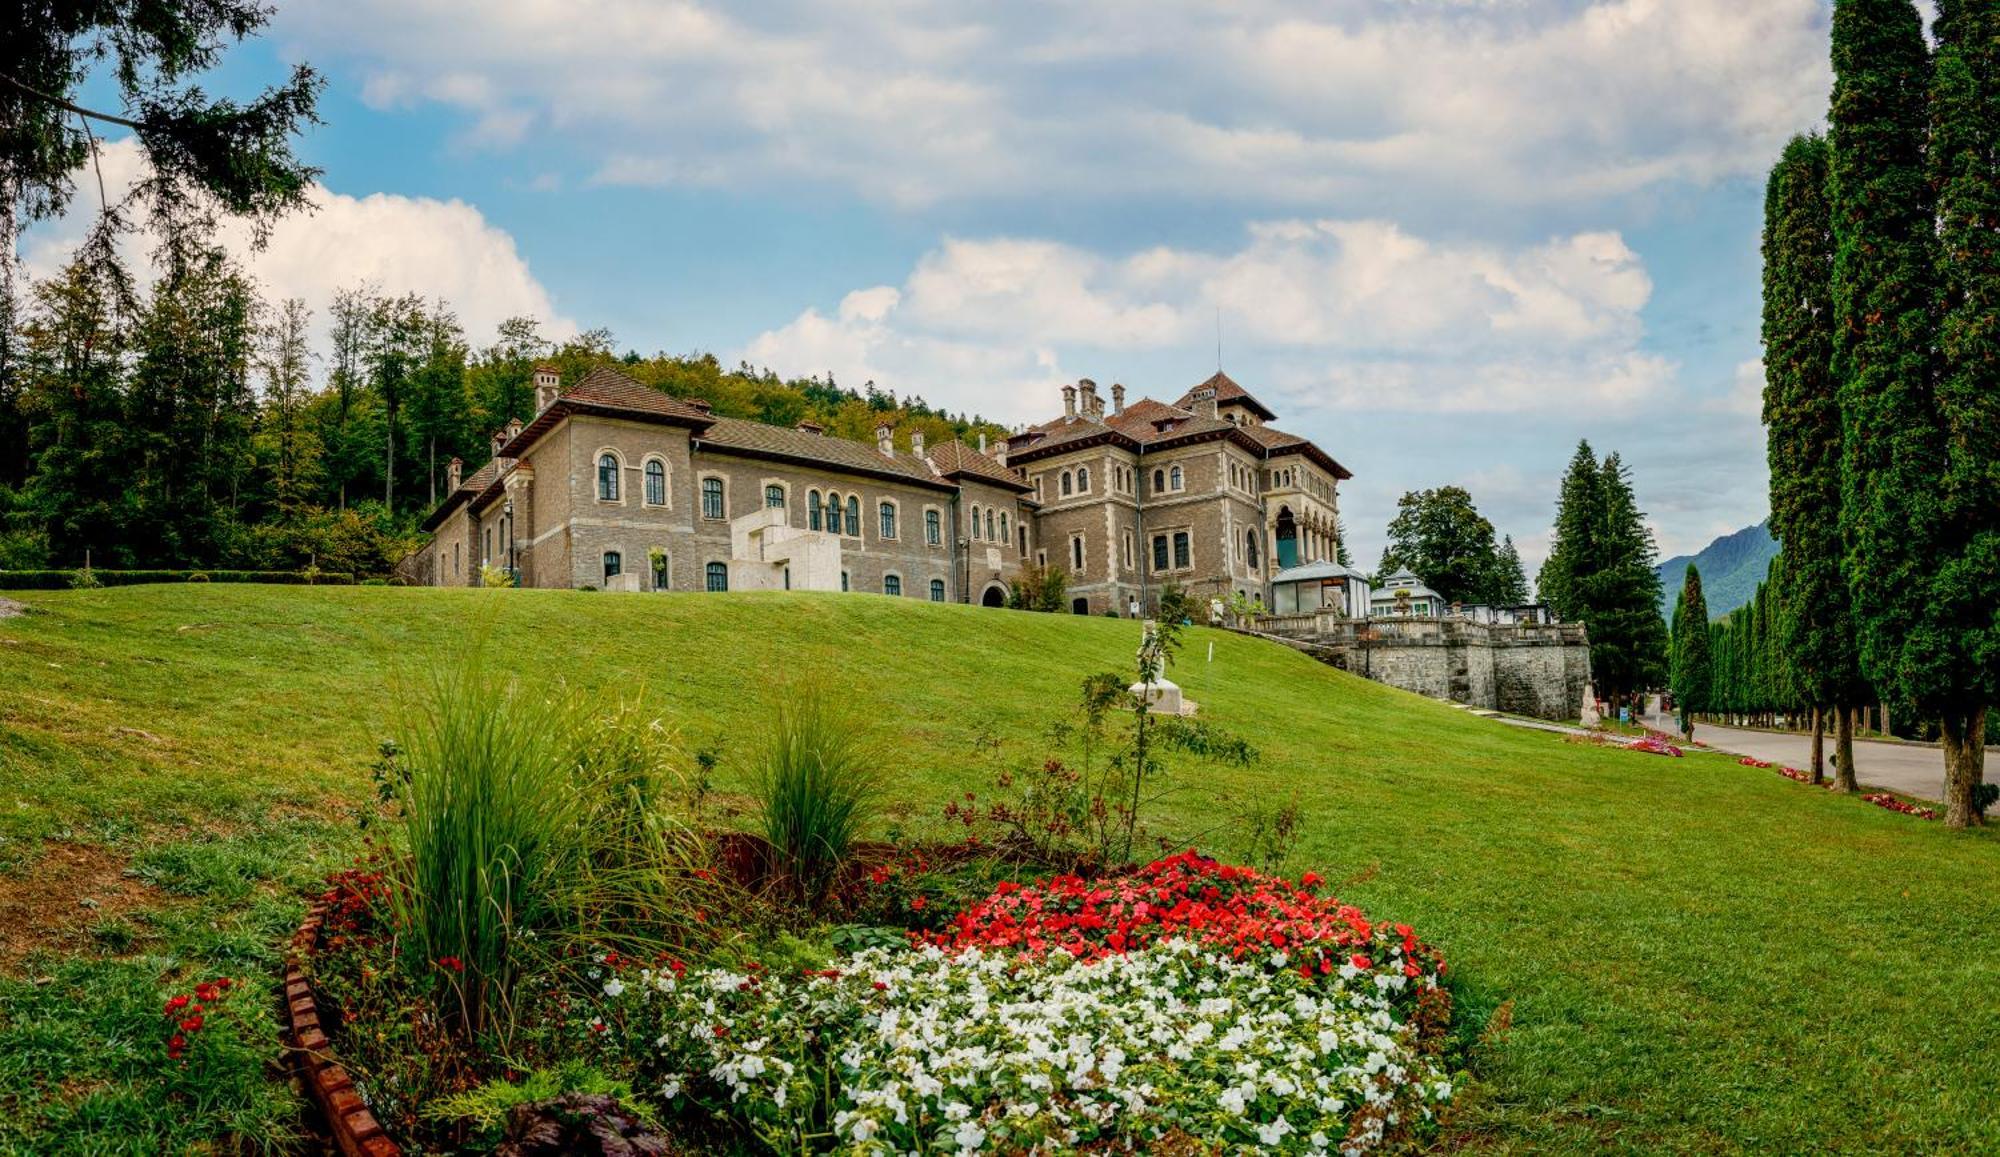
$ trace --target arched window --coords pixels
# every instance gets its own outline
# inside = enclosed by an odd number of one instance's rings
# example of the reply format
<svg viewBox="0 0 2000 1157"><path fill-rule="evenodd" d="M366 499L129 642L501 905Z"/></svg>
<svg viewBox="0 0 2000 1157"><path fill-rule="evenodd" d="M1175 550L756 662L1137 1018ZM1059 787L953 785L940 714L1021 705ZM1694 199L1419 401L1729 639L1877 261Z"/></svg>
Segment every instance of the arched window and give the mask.
<svg viewBox="0 0 2000 1157"><path fill-rule="evenodd" d="M811 530L817 531L823 529L823 522L820 491L813 489L808 491L808 523Z"/></svg>
<svg viewBox="0 0 2000 1157"><path fill-rule="evenodd" d="M880 537L885 540L892 540L897 538L897 508L893 502L884 501L879 503L878 514Z"/></svg>
<svg viewBox="0 0 2000 1157"><path fill-rule="evenodd" d="M1061 473L1060 482L1060 492L1062 496L1070 496L1073 492L1073 476L1068 470Z"/></svg>
<svg viewBox="0 0 2000 1157"><path fill-rule="evenodd" d="M725 517L724 494L724 483L720 478L710 477L702 479L702 517L711 520L720 520Z"/></svg>
<svg viewBox="0 0 2000 1157"><path fill-rule="evenodd" d="M847 506L846 521L848 528L848 533L858 538L862 535L859 508L858 496L850 495L847 499Z"/></svg>
<svg viewBox="0 0 2000 1157"><path fill-rule="evenodd" d="M1170 475L1170 489L1177 492L1183 489L1184 483L1184 473L1180 466L1176 465L1171 468Z"/></svg>
<svg viewBox="0 0 2000 1157"><path fill-rule="evenodd" d="M969 529L968 534L970 538L977 539L981 537L981 508L975 504L970 509Z"/></svg>
<svg viewBox="0 0 2000 1157"><path fill-rule="evenodd" d="M1000 513L999 528L999 533L997 541L1004 543L1010 540L1010 533L1008 515L1004 510Z"/></svg>
<svg viewBox="0 0 2000 1157"><path fill-rule="evenodd" d="M931 579L929 585L930 601L941 603L945 601L946 595L946 588L943 579Z"/></svg>
<svg viewBox="0 0 2000 1157"><path fill-rule="evenodd" d="M935 510L926 510L925 515L925 533L927 545L935 546L941 544L941 521L939 512Z"/></svg>
<svg viewBox="0 0 2000 1157"><path fill-rule="evenodd" d="M619 465L617 457L610 453L605 453L598 459L598 498L603 501L614 502L619 501Z"/></svg>
<svg viewBox="0 0 2000 1157"><path fill-rule="evenodd" d="M884 575L883 586L883 594L891 596L900 596L902 592L900 576L894 574Z"/></svg>
<svg viewBox="0 0 2000 1157"><path fill-rule="evenodd" d="M726 563L718 561L706 563L705 573L706 589L711 592L724 592L728 590L728 567Z"/></svg>
<svg viewBox="0 0 2000 1157"><path fill-rule="evenodd" d="M787 504L785 488L778 484L768 484L765 488L765 500L767 508L784 509Z"/></svg>
<svg viewBox="0 0 2000 1157"><path fill-rule="evenodd" d="M617 551L605 551L602 557L603 578L607 582L622 573L622 554Z"/></svg>
<svg viewBox="0 0 2000 1157"><path fill-rule="evenodd" d="M666 474L664 462L656 458L646 460L644 467L644 501L649 505L662 506L666 504Z"/></svg>
<svg viewBox="0 0 2000 1157"><path fill-rule="evenodd" d="M1163 471L1159 469L1154 469L1152 479L1152 491L1156 494L1164 492L1165 488L1165 476Z"/></svg>
<svg viewBox="0 0 2000 1157"><path fill-rule="evenodd" d="M1251 530L1246 533L1247 560L1248 564L1252 569L1258 567L1260 562L1259 555L1259 535L1257 531Z"/></svg>
<svg viewBox="0 0 2000 1157"><path fill-rule="evenodd" d="M985 532L985 536L988 541L996 541L994 518L995 511L991 508L986 511Z"/></svg>
<svg viewBox="0 0 2000 1157"><path fill-rule="evenodd" d="M830 492L827 497L826 514L826 531L833 534L837 535L842 533L842 505L840 497L837 493Z"/></svg>
<svg viewBox="0 0 2000 1157"><path fill-rule="evenodd" d="M1087 467L1079 467L1076 473L1076 480L1078 493L1088 493L1090 488L1090 474Z"/></svg>

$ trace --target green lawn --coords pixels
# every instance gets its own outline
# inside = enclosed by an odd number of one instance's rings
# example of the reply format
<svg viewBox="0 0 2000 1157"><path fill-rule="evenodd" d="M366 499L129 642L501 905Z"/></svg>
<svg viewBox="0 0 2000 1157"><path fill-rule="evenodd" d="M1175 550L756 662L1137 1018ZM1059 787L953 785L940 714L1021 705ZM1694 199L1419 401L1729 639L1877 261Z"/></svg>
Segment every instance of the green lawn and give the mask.
<svg viewBox="0 0 2000 1157"><path fill-rule="evenodd" d="M1409 922L1448 953L1467 1017L1497 1016L1445 1145L1496 1150L1975 1150L2000 1137L2000 846L1702 754L1678 760L1561 742L1343 675L1272 644L1196 629L1172 675L1212 721L1257 743L1264 759L1251 769L1185 771L1160 827L1206 831L1250 802L1297 795L1309 818L1294 868L1316 867L1374 915ZM507 667L609 696L637 697L675 722L691 746L722 739L724 791L740 784L727 758L784 690L836 697L875 733L903 827L922 828L952 794L987 786L971 742L986 727L1026 742L1069 702L1081 675L1131 663L1135 625L850 595L629 596L561 592L213 586L19 594L35 613L0 622L0 920L0 1056L0 1149L185 1147L236 1122L287 1122L286 1090L218 1090L207 1114L163 1098L156 1001L198 973L268 971L305 887L359 846L354 824L372 790L367 770L399 694L434 658L484 641Z"/></svg>

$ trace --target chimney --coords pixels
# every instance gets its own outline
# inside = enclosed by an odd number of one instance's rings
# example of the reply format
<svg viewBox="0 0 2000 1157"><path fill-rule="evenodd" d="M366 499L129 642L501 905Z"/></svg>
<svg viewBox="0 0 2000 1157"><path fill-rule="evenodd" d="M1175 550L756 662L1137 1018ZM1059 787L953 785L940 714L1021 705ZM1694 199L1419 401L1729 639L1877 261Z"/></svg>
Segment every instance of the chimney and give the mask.
<svg viewBox="0 0 2000 1157"><path fill-rule="evenodd" d="M982 431L978 437L978 451L983 454L987 452L987 435Z"/></svg>
<svg viewBox="0 0 2000 1157"><path fill-rule="evenodd" d="M1008 441L1002 440L998 445L992 456L998 464L1004 467L1007 465L1008 449Z"/></svg>
<svg viewBox="0 0 2000 1157"><path fill-rule="evenodd" d="M502 449L510 440L506 428L494 432L491 443L493 457L498 458Z"/></svg>
<svg viewBox="0 0 2000 1157"><path fill-rule="evenodd" d="M505 433L507 438L510 442L519 435L523 427L523 423L517 418L510 420L506 428Z"/></svg>
<svg viewBox="0 0 2000 1157"><path fill-rule="evenodd" d="M1198 416L1212 419L1216 417L1217 411L1216 390L1211 386L1203 386L1191 391L1189 409Z"/></svg>
<svg viewBox="0 0 2000 1157"><path fill-rule="evenodd" d="M1076 400L1077 388L1072 385L1063 385L1062 391L1064 398L1065 418L1074 418L1076 414Z"/></svg>
<svg viewBox="0 0 2000 1157"><path fill-rule="evenodd" d="M559 372L555 367L544 364L536 366L533 372L537 414L547 409L561 394Z"/></svg>
<svg viewBox="0 0 2000 1157"><path fill-rule="evenodd" d="M802 420L795 425L795 431L815 435L821 435L824 431L824 427L817 423L810 420Z"/></svg>
<svg viewBox="0 0 2000 1157"><path fill-rule="evenodd" d="M463 461L458 457L452 457L447 464L447 489L448 493L456 492L461 486Z"/></svg>
<svg viewBox="0 0 2000 1157"><path fill-rule="evenodd" d="M1083 378L1077 383L1080 396L1080 413L1087 419L1096 419L1102 416L1102 404L1096 393L1096 384L1093 379Z"/></svg>
<svg viewBox="0 0 2000 1157"><path fill-rule="evenodd" d="M894 457L893 427L885 423L877 426L875 431L878 449L884 456Z"/></svg>
<svg viewBox="0 0 2000 1157"><path fill-rule="evenodd" d="M1114 383L1111 389L1113 416L1120 415L1125 407L1125 387L1120 383Z"/></svg>
<svg viewBox="0 0 2000 1157"><path fill-rule="evenodd" d="M922 430L913 431L910 437L911 453L919 459L925 458L925 439Z"/></svg>
<svg viewBox="0 0 2000 1157"><path fill-rule="evenodd" d="M710 402L705 399L699 398L688 398L685 402L694 408L704 414L708 414L712 412L712 406Z"/></svg>

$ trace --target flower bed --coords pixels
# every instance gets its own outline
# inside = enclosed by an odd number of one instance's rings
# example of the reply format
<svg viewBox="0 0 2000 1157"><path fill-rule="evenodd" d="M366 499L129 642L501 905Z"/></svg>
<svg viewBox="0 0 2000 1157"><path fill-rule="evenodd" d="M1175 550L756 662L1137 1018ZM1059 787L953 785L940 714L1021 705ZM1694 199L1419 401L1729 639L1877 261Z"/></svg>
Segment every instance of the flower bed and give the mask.
<svg viewBox="0 0 2000 1157"><path fill-rule="evenodd" d="M1683 756L1683 751L1671 741L1671 737L1665 733L1649 728L1643 738L1629 745L1629 749L1654 754L1678 758Z"/></svg>
<svg viewBox="0 0 2000 1157"><path fill-rule="evenodd" d="M1174 1139L1207 1148L1358 1152L1422 1129L1452 1089L1440 1056L1451 1002L1439 983L1444 959L1404 925L1376 925L1357 909L1316 895L1312 876L1298 884L1184 853L1104 880L1059 876L1028 886L1004 884L915 947L869 947L803 972L604 961L582 1031L610 1065L635 1065L634 1083L677 1111L708 1110L777 1149L1020 1151L1106 1146L1142 1148Z"/></svg>
<svg viewBox="0 0 2000 1157"><path fill-rule="evenodd" d="M1926 820L1936 820L1940 817L1936 809L1913 804L1903 800L1887 792L1878 792L1862 796L1865 801L1885 809Z"/></svg>

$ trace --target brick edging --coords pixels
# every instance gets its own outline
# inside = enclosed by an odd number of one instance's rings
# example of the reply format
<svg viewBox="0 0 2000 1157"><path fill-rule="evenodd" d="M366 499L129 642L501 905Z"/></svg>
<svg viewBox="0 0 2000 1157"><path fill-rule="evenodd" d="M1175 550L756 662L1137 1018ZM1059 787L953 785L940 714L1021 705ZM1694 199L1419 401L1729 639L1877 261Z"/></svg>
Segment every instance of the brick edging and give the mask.
<svg viewBox="0 0 2000 1157"><path fill-rule="evenodd" d="M350 1075L333 1056L330 1043L323 1029L314 995L303 969L304 957L317 943L325 911L324 901L315 904L293 938L284 973L287 1038L308 1091L324 1115L336 1149L345 1157L401 1157L402 1152L361 1098Z"/></svg>

